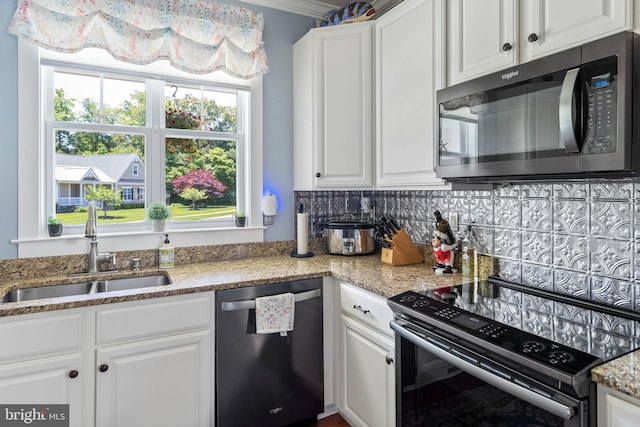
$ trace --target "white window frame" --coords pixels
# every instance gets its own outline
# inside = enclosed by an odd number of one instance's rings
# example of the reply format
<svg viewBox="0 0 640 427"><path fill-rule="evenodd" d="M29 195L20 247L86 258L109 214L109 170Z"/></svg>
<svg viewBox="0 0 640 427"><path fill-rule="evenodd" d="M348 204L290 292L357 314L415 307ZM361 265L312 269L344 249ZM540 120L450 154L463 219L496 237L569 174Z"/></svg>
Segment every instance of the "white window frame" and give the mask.
<svg viewBox="0 0 640 427"><path fill-rule="evenodd" d="M18 258L88 253L89 243L82 232L49 239L46 229L46 217L51 208L48 204L47 194L53 190L47 188L47 176L53 176L53 148L45 146L43 135L46 130L44 126L34 126L34 122L44 124L45 111L40 99L42 86L40 47L20 39L18 43L18 144L18 238L11 242L18 245ZM246 132L249 143L243 155L245 169L237 185L247 182L248 193L244 205L244 211L248 213L251 226L237 229L234 225L212 228L188 228L179 224L166 230L172 235L172 244L177 247L200 246L219 244L258 242L264 241L264 227L262 223L261 206L263 179L262 167L263 151L263 101L262 78L258 77L247 82L251 99ZM128 231L121 228L116 231L110 231L108 226L98 226L98 236L101 251L122 251L154 249L162 244L162 236L153 232L149 223L145 229ZM146 181L163 182L163 171L146 167ZM162 148L148 150L145 156L164 156L164 146L156 144ZM161 128L149 128L152 137L146 140L148 149L152 140L159 137ZM164 111L159 111L163 103L155 103L157 110L148 113L164 116ZM147 190L145 197L148 201L158 199L158 194L152 194ZM79 226L69 226L70 231Z"/></svg>
<svg viewBox="0 0 640 427"><path fill-rule="evenodd" d="M128 187L123 187L121 188L122 192L122 200L131 201L133 201L133 187L126 186ZM129 198L126 197L128 196Z"/></svg>
<svg viewBox="0 0 640 427"><path fill-rule="evenodd" d="M132 166L132 176L138 176L139 174L139 164L137 163L133 163Z"/></svg>

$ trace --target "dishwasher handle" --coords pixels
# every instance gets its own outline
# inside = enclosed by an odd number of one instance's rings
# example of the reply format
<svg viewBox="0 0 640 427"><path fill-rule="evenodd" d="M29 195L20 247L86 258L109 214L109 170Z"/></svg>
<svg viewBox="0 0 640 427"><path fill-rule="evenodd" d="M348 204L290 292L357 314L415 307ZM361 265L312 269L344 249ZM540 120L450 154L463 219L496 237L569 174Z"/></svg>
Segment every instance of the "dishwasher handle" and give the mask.
<svg viewBox="0 0 640 427"><path fill-rule="evenodd" d="M221 304L221 311L235 311L255 309L255 300L246 300L242 301L222 302ZM321 296L321 289L315 289L308 291L294 294L294 298L295 302L300 302Z"/></svg>

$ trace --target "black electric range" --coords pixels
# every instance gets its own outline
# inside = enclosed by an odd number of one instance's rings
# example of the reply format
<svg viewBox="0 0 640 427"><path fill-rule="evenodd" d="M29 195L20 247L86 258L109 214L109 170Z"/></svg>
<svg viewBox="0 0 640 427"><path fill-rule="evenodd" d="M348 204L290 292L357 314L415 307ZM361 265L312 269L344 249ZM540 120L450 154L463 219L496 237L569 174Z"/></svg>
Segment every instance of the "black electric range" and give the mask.
<svg viewBox="0 0 640 427"><path fill-rule="evenodd" d="M387 300L397 319L432 330L463 348L471 348L475 353L529 376L539 379L546 384L581 397L589 393L590 369L640 347L640 313L614 307L496 279L482 281L417 293L408 291Z"/></svg>

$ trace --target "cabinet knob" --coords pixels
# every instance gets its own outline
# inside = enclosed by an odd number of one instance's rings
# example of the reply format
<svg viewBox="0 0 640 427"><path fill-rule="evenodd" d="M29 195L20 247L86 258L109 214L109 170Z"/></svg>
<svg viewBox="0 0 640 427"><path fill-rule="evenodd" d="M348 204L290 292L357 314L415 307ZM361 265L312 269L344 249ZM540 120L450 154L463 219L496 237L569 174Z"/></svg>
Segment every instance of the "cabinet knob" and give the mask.
<svg viewBox="0 0 640 427"><path fill-rule="evenodd" d="M362 306L358 305L354 305L353 308L357 310L363 312L361 313L365 314L365 315L370 313L370 310L367 309L363 309Z"/></svg>
<svg viewBox="0 0 640 427"><path fill-rule="evenodd" d="M321 173L318 172L314 175L318 178L322 177L321 176Z"/></svg>
<svg viewBox="0 0 640 427"><path fill-rule="evenodd" d="M78 377L79 373L77 370L71 370L68 375L70 379L71 378L73 379L77 377Z"/></svg>
<svg viewBox="0 0 640 427"><path fill-rule="evenodd" d="M538 39L538 38L537 34L533 33L528 36L528 41L532 43L537 41Z"/></svg>
<svg viewBox="0 0 640 427"><path fill-rule="evenodd" d="M99 371L102 372L106 372L109 368L110 367L106 364L102 364L101 366L100 364Z"/></svg>
<svg viewBox="0 0 640 427"><path fill-rule="evenodd" d="M389 366L390 365L393 363L393 358L387 355L386 358L386 362Z"/></svg>
<svg viewBox="0 0 640 427"><path fill-rule="evenodd" d="M506 51L510 51L512 49L512 45L510 43L506 43L502 46L502 50L506 52Z"/></svg>

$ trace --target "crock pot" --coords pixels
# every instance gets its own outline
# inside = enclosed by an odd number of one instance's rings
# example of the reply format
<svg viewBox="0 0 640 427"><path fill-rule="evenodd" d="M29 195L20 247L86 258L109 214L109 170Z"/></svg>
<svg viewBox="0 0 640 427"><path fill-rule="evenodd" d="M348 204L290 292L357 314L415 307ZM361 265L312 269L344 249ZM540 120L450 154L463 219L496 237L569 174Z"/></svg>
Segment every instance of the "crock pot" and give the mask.
<svg viewBox="0 0 640 427"><path fill-rule="evenodd" d="M325 233L327 249L329 254L350 255L358 255L369 254L375 251L376 248L374 236L374 231L375 227L373 223L364 221L343 221L334 221L322 224Z"/></svg>

